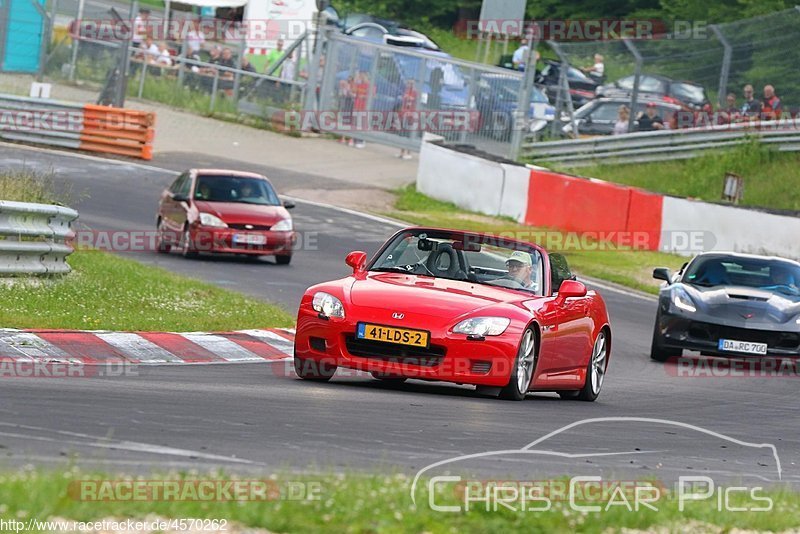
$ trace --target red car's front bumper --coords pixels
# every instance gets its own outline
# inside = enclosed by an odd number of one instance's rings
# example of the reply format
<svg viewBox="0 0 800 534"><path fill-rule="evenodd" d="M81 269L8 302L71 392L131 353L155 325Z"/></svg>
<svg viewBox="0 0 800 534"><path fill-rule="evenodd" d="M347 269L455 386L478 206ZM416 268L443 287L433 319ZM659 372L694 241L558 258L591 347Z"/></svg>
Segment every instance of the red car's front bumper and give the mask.
<svg viewBox="0 0 800 534"><path fill-rule="evenodd" d="M468 340L466 335L450 333L447 329L433 329L418 325L403 325L403 328L422 329L430 332L430 344L428 349L382 342L360 340L356 338L357 319L322 319L313 310L301 308L296 329L295 353L298 358L364 371L411 378L490 386L505 386L508 382L515 359L521 332L511 326L502 336L487 337L482 340Z"/></svg>
<svg viewBox="0 0 800 534"><path fill-rule="evenodd" d="M227 228L211 228L199 226L191 229L191 237L193 248L196 252L217 253L227 253L261 255L292 255L297 234L293 231L273 231L239 230Z"/></svg>

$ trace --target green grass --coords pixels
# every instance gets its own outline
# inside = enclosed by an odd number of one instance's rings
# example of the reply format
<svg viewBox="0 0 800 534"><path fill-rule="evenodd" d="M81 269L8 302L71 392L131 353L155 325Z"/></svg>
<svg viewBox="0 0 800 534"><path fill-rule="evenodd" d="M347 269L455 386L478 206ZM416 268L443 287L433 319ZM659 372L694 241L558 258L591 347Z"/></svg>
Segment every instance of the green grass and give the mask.
<svg viewBox="0 0 800 534"><path fill-rule="evenodd" d="M294 318L277 307L234 292L170 273L163 269L149 266L104 252L80 250L67 257L73 272L62 278L29 281L21 279L14 283L0 287L0 326L12 328L42 328L183 331L220 331L238 329L292 326Z"/></svg>
<svg viewBox="0 0 800 534"><path fill-rule="evenodd" d="M35 172L29 169L24 169L17 171L7 171L0 173L0 200L49 204L68 203L71 191L56 191L52 173Z"/></svg>
<svg viewBox="0 0 800 534"><path fill-rule="evenodd" d="M509 218L490 217L462 210L453 204L436 200L417 192L413 185L397 191L398 196L393 210L383 213L388 216L415 224L493 233L517 237L523 240L539 237L535 233L547 232L545 242L540 243L551 252L563 252L573 270L583 275L598 278L657 295L660 283L652 279L653 267L664 266L676 271L687 259L676 255L648 251L628 250L606 244L589 242L587 247L575 246L575 240L571 241L568 235L560 232L522 225Z"/></svg>
<svg viewBox="0 0 800 534"><path fill-rule="evenodd" d="M669 525L677 531L697 530L699 523L717 525L725 529L737 528L778 531L797 527L800 523L800 501L797 494L788 490L774 489L758 494L770 496L774 504L773 511L764 513L719 512L716 508L716 499L688 504L684 512L680 512L674 494L667 494L655 504L656 511L645 509L632 513L623 507L612 507L609 511L584 513L573 510L564 502L554 502L550 511L514 511L498 506L498 511L488 511L475 504L469 512L447 513L435 511L428 504L427 480L421 480L415 507L410 498L411 480L403 474L369 475L272 476L266 479L269 488L286 495L285 488L314 485L311 499L276 498L264 501L98 501L80 500L74 481L131 479L127 475L87 474L73 469L65 472L21 471L0 476L0 519L23 521L33 518L40 520L57 517L78 521L136 518L143 519L152 514L165 518L192 518L227 519L229 531L236 525L268 529L273 532L343 532L364 533L387 532L476 533L535 532L594 532L617 531L622 528L648 528L658 525ZM437 485L436 504L465 506L452 486ZM185 480L199 478L179 473L169 473L158 476L138 477L142 480ZM744 500L742 493L733 493L730 504L738 506L760 504ZM234 480L238 478L218 474L201 480Z"/></svg>
<svg viewBox="0 0 800 534"><path fill-rule="evenodd" d="M769 149L757 142L751 141L728 150L691 159L642 164L601 165L576 169L576 173L667 194L718 202L721 198L724 176L728 171L744 177L743 205L792 210L800 210L800 188L798 184L798 167L800 163L800 153L780 153Z"/></svg>

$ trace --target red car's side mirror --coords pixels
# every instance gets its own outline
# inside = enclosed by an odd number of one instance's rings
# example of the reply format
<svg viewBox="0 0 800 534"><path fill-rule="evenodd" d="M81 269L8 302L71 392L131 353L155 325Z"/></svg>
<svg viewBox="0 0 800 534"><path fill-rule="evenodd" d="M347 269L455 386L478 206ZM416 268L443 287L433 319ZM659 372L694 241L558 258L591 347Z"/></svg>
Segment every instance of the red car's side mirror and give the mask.
<svg viewBox="0 0 800 534"><path fill-rule="evenodd" d="M346 257L345 261L347 265L353 268L354 273L356 272L363 271L365 267L367 258L367 254L362 251L354 251L349 253Z"/></svg>
<svg viewBox="0 0 800 534"><path fill-rule="evenodd" d="M558 290L558 295L557 300L560 302L564 302L567 298L582 297L587 294L587 287L582 283L575 280L564 280Z"/></svg>

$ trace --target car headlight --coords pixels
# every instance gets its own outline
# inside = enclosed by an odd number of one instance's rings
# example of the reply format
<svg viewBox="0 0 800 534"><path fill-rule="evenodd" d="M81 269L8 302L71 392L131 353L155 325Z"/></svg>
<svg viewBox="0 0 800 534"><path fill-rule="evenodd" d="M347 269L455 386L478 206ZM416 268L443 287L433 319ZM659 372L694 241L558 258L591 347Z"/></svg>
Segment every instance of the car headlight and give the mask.
<svg viewBox="0 0 800 534"><path fill-rule="evenodd" d="M271 231L291 231L293 228L293 222L291 218L287 219L283 219L271 227Z"/></svg>
<svg viewBox="0 0 800 534"><path fill-rule="evenodd" d="M204 226L226 228L227 224L217 217L211 214L207 213L200 213L200 224Z"/></svg>
<svg viewBox="0 0 800 534"><path fill-rule="evenodd" d="M344 309L341 301L334 296L324 292L319 292L314 295L312 303L312 308L316 311L328 317L333 317L344 318L345 316Z"/></svg>
<svg viewBox="0 0 800 534"><path fill-rule="evenodd" d="M685 290L679 287L675 287L672 292L672 301L675 306L680 309L689 312L696 312L696 307L694 303L691 298Z"/></svg>
<svg viewBox="0 0 800 534"><path fill-rule="evenodd" d="M464 320L457 324L453 331L455 333L479 336L496 336L502 334L510 324L510 319L501 317L477 317Z"/></svg>

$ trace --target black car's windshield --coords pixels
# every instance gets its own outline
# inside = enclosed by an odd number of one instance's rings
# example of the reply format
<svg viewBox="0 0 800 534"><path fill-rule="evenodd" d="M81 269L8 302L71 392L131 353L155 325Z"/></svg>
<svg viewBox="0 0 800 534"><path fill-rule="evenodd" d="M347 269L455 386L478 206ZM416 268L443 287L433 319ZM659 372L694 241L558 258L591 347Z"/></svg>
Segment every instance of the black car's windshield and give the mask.
<svg viewBox="0 0 800 534"><path fill-rule="evenodd" d="M756 288L767 290L790 296L800 296L800 265L793 262L775 259L747 258L714 255L705 258L701 257L691 263L683 277L684 282L702 287L727 286L736 286Z"/></svg>
<svg viewBox="0 0 800 534"><path fill-rule="evenodd" d="M483 236L453 234L445 232L411 230L397 236L373 262L368 270L382 272L397 272L422 276L466 281L520 290L541 295L543 290L543 261L540 253L534 248L526 248L510 243L503 243L502 239Z"/></svg>
<svg viewBox="0 0 800 534"><path fill-rule="evenodd" d="M220 175L202 175L198 177L193 197L196 200L201 200L213 202L233 202L272 206L276 206L281 204L276 192L265 179Z"/></svg>

